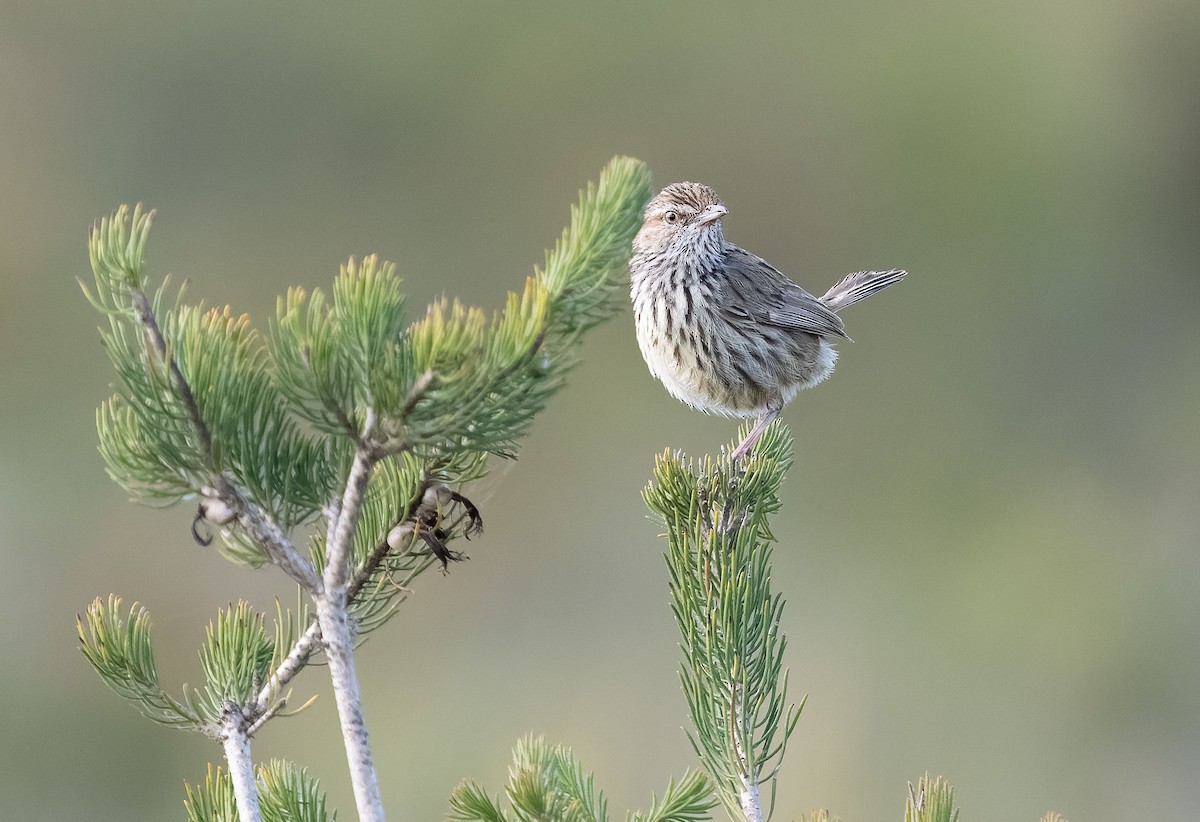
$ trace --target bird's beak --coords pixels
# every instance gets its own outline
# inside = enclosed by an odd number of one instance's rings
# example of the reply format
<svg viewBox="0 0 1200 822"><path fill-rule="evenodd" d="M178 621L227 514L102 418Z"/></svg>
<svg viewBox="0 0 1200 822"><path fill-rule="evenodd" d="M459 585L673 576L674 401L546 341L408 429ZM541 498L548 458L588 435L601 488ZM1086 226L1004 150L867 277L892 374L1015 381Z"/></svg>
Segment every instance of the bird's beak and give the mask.
<svg viewBox="0 0 1200 822"><path fill-rule="evenodd" d="M722 205L717 204L706 207L697 220L697 224L702 225L708 224L719 220L728 213L728 209Z"/></svg>

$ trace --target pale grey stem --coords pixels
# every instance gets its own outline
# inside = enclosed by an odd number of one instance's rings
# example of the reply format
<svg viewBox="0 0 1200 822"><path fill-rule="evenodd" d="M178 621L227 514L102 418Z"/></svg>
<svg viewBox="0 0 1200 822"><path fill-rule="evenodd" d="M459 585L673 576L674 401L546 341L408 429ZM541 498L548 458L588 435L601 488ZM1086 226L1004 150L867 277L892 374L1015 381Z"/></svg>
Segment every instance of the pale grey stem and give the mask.
<svg viewBox="0 0 1200 822"><path fill-rule="evenodd" d="M216 489L201 489L206 496L215 496L230 506L236 514L238 523L261 546L273 563L279 567L308 592L314 593L320 588L320 580L312 566L296 549L292 541L278 524L264 511L244 495L233 483L223 476L218 476Z"/></svg>
<svg viewBox="0 0 1200 822"><path fill-rule="evenodd" d="M339 717L360 822L384 822L384 815L380 789L369 743L361 701L361 693L354 665L354 632L348 619L344 585L333 589L327 588L316 601L317 615L324 642L324 648Z"/></svg>
<svg viewBox="0 0 1200 822"><path fill-rule="evenodd" d="M277 715L286 707L287 702L285 697L270 705L257 719L247 725L247 735L252 737L257 733L260 728Z"/></svg>
<svg viewBox="0 0 1200 822"><path fill-rule="evenodd" d="M375 460L369 448L360 446L356 451L339 508L329 522L326 541L326 566L324 572L325 589L344 588L349 574L349 556L360 510Z"/></svg>
<svg viewBox="0 0 1200 822"><path fill-rule="evenodd" d="M320 647L321 633L319 622L314 621L295 643L287 655L260 691L253 708L254 715L261 717L266 714L271 701L303 668L308 659Z"/></svg>
<svg viewBox="0 0 1200 822"><path fill-rule="evenodd" d="M743 787L739 795L742 812L747 822L763 822L761 800L757 781L753 777L748 778L743 775L742 780Z"/></svg>
<svg viewBox="0 0 1200 822"><path fill-rule="evenodd" d="M261 814L249 738L244 717L240 708L231 702L225 706L224 716L222 720L222 739L226 761L233 784L238 815L241 822L261 822Z"/></svg>
<svg viewBox="0 0 1200 822"><path fill-rule="evenodd" d="M746 727L743 702L739 697L739 690L735 686L733 698L733 714L734 720L733 729L734 743L740 766L739 778L741 783L739 794L739 802L746 822L763 822L763 816L758 777L758 768L752 767L746 754L743 738L750 736L750 732Z"/></svg>
<svg viewBox="0 0 1200 822"><path fill-rule="evenodd" d="M323 588L315 599L317 616L337 708L360 822L383 822L384 816L380 789L371 751L362 707L361 692L354 665L354 643L355 629L348 614L349 594L348 580L354 534L374 462L370 444L375 422L374 412L368 412L361 443L356 452L339 508L329 524L326 543L326 565L323 577Z"/></svg>
<svg viewBox="0 0 1200 822"><path fill-rule="evenodd" d="M320 650L322 636L319 620L314 620L302 636L298 638L289 652L260 691L250 714L256 717L248 732L252 735L274 714L269 709L272 701L303 668L312 654ZM387 551L388 545L384 542L375 552L350 582L347 588L347 604L353 601L376 569ZM412 533L416 526L411 522L401 523L401 539Z"/></svg>

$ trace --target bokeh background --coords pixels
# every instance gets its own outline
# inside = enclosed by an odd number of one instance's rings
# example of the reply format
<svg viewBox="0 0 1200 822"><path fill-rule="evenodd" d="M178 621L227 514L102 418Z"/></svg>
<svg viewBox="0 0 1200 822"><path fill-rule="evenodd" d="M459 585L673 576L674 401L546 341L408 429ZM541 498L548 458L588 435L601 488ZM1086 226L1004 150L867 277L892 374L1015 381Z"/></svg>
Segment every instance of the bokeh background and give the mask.
<svg viewBox="0 0 1200 822"><path fill-rule="evenodd" d="M376 252L399 263L415 310L442 293L497 307L556 239L578 190L616 152L644 158L659 185L686 178L711 183L730 206L726 233L818 292L851 269L905 266L909 280L846 314L851 335L836 378L788 408L798 459L784 489L774 583L785 596L793 695L811 694L781 774L777 819L825 806L848 820L899 820L906 782L928 769L953 781L967 820L1034 819L1049 808L1081 820L1194 818L1200 786L1200 3L1146 2L735 4L71 3L6 0L0 8L0 653L0 816L30 820L182 819L182 781L197 781L220 752L211 742L149 724L101 685L76 650L73 618L94 596L117 592L152 609L165 682L199 679L195 649L215 608L243 596L265 609L287 588L272 571L246 572L191 543L188 510L134 507L102 471L92 417L112 378L75 276L87 276L86 226L124 201L157 207L150 273L188 278L191 297L247 310L262 325L288 285L325 286L347 256ZM621 814L692 766L658 531L638 499L656 453L669 446L702 455L734 436L734 424L690 412L653 383L640 359L627 309L591 334L571 383L537 422L518 462L482 491L487 532L449 576L428 575L392 627L371 639L359 659L385 800L393 819L441 819L451 787L467 776L500 790L514 741L530 730L573 747ZM322 698L304 715L272 723L255 744L257 756L289 756L317 774L345 820L355 818L331 701L316 670L296 685Z"/></svg>

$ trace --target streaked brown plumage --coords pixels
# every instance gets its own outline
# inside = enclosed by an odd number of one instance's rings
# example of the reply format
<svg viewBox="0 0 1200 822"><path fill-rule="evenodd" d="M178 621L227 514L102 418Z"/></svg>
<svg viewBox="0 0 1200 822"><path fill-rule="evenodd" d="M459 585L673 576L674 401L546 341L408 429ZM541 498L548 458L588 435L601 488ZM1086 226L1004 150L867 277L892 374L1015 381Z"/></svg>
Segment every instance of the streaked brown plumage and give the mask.
<svg viewBox="0 0 1200 822"><path fill-rule="evenodd" d="M851 273L818 299L759 257L725 241L721 220L728 211L709 186L683 181L666 187L646 205L643 226L634 240L630 271L638 342L649 369L675 397L702 411L735 417L758 417L757 425L733 453L734 460L746 454L782 409L800 390L818 384L832 373L837 355L829 339L848 336L836 312L904 278L903 270Z"/></svg>

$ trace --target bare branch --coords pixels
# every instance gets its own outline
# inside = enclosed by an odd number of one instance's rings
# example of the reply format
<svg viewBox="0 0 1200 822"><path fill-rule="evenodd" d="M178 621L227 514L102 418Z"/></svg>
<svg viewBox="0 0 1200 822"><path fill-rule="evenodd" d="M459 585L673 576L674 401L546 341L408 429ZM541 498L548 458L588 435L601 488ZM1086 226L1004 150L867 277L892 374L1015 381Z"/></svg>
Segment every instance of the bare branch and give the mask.
<svg viewBox="0 0 1200 822"><path fill-rule="evenodd" d="M255 730L261 727L268 713L273 713L270 709L271 700L302 670L312 654L322 648L322 637L319 622L314 620L305 632L295 643L287 655L260 691L253 707L249 713Z"/></svg>

